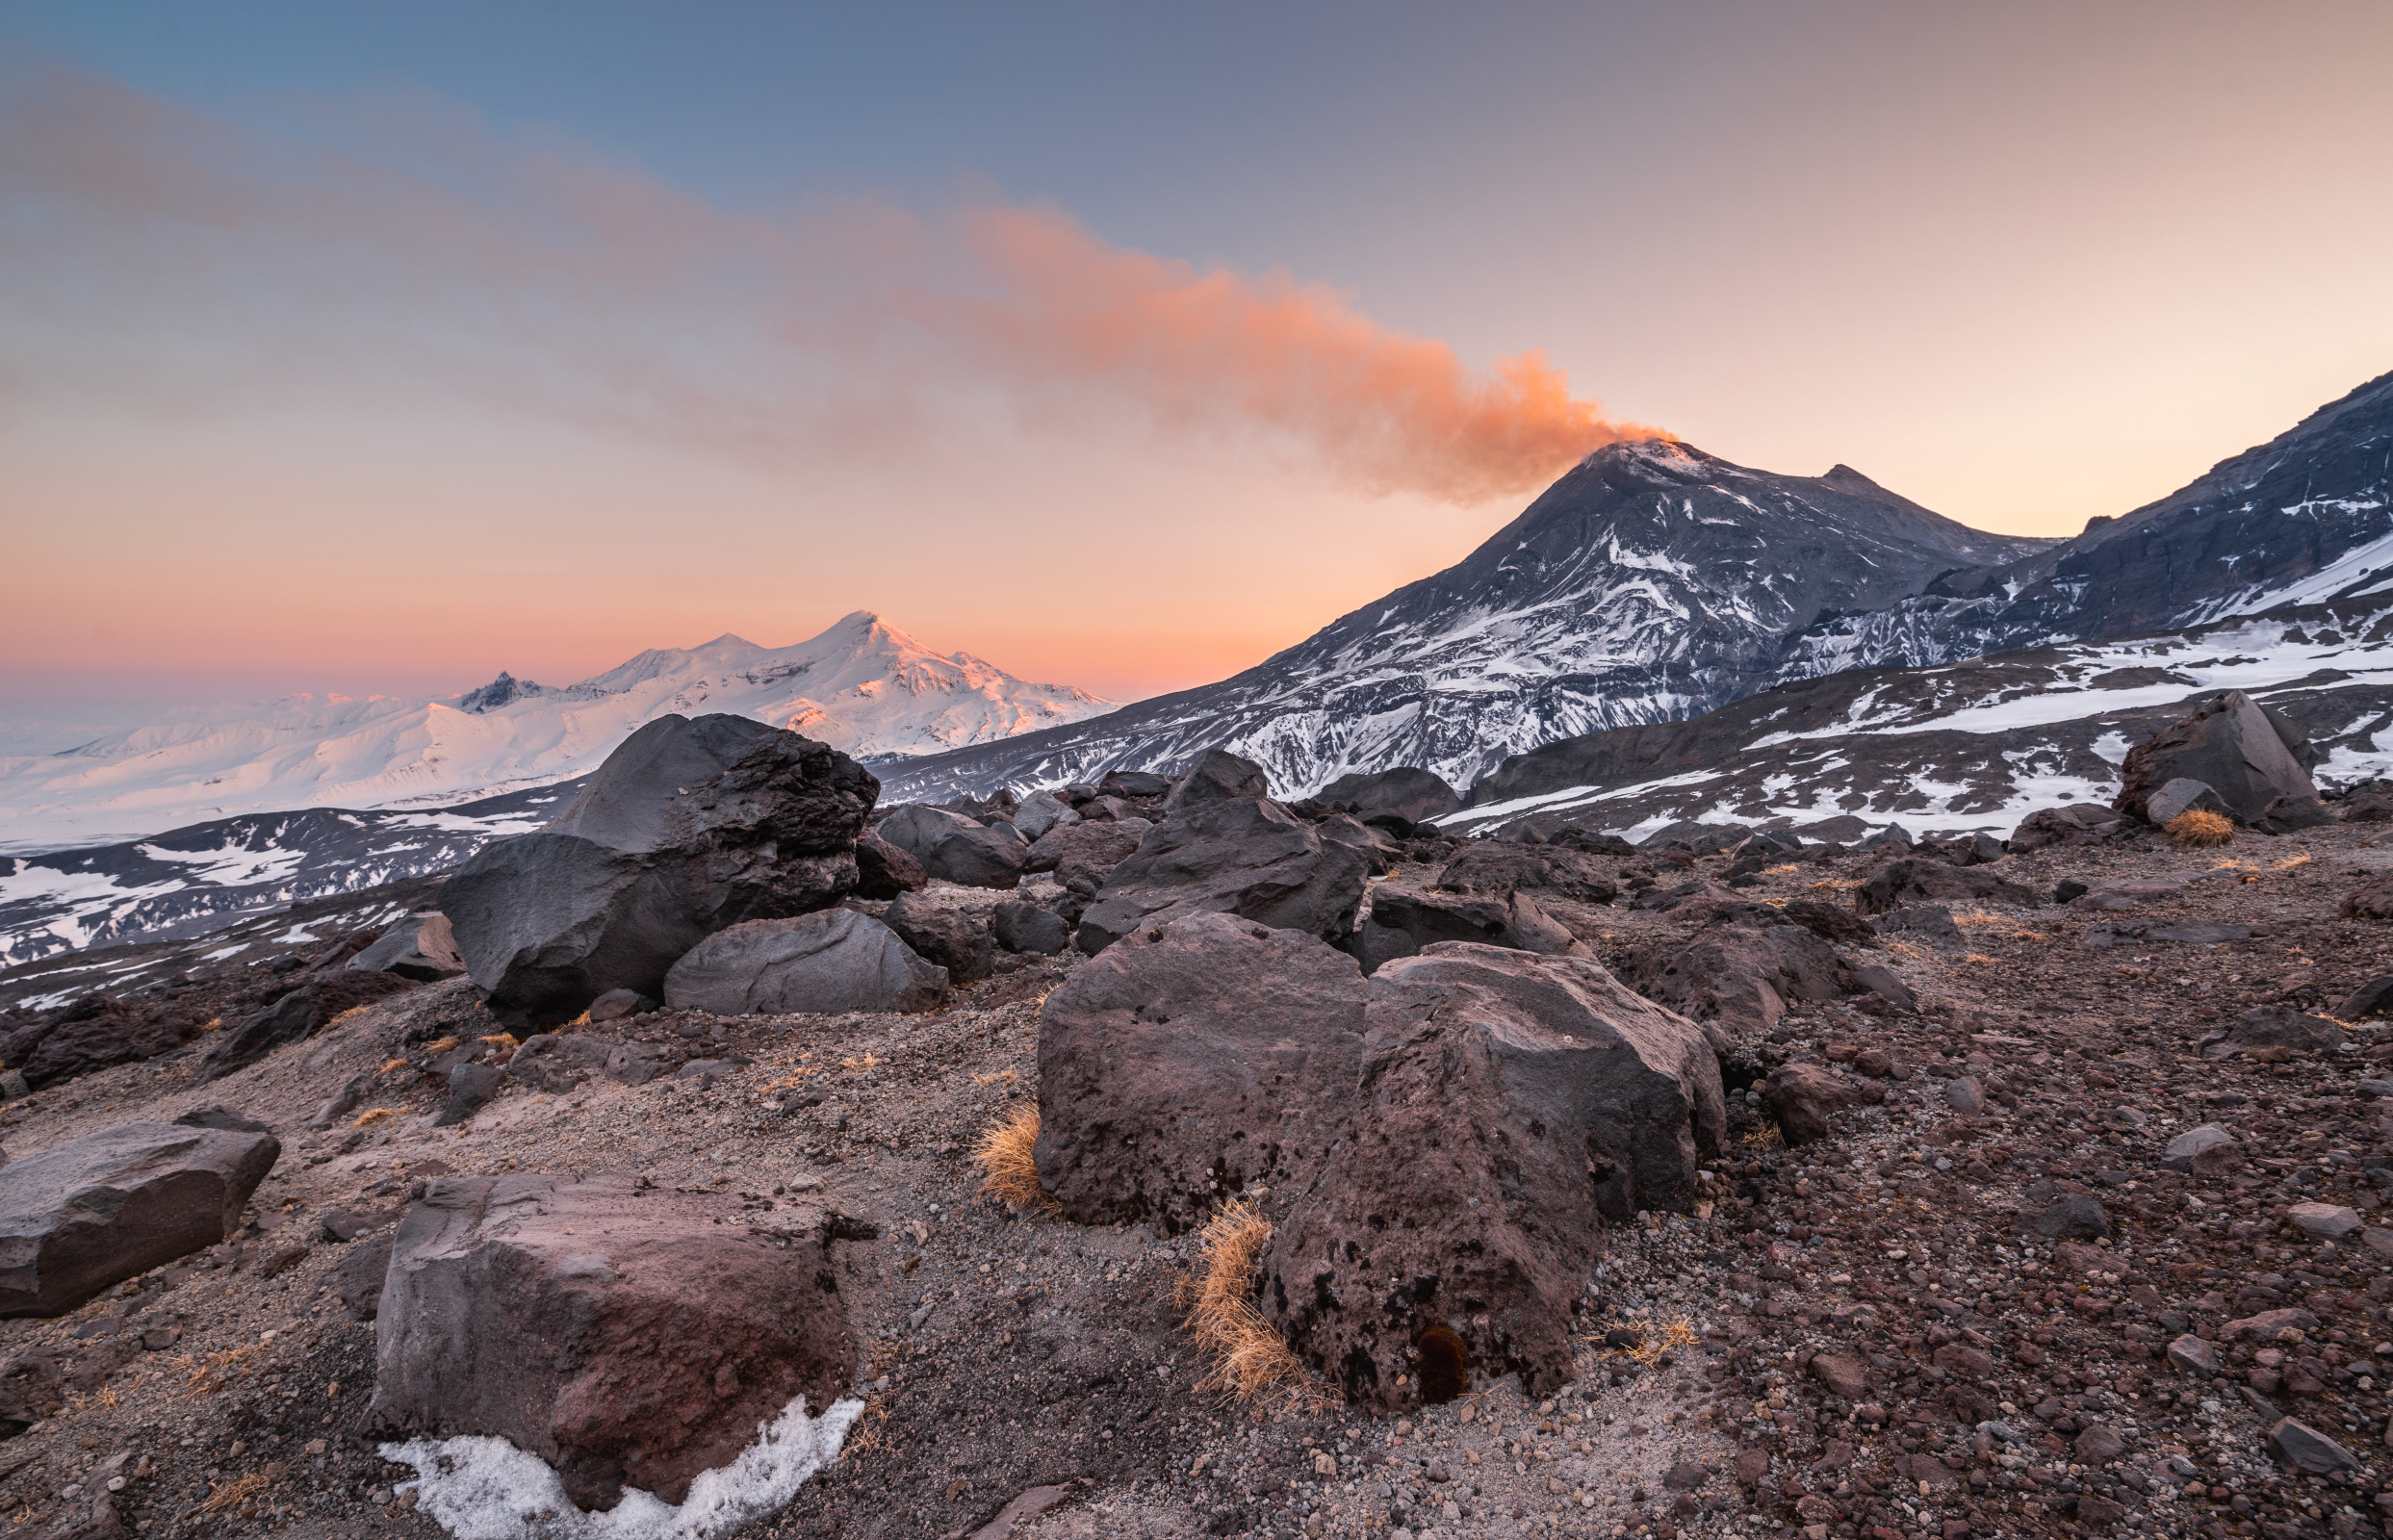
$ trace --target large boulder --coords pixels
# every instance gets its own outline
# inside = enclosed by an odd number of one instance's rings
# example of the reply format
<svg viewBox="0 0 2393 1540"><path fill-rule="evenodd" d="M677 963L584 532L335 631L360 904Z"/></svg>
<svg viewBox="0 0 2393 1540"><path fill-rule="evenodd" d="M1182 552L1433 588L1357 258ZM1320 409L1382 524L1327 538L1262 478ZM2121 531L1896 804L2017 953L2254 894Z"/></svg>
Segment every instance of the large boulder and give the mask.
<svg viewBox="0 0 2393 1540"><path fill-rule="evenodd" d="M1534 844L1475 839L1443 867L1434 886L1454 892L1505 895L1517 890L1555 894L1577 903L1601 906L1616 898L1619 886L1599 860L1588 853L1557 843Z"/></svg>
<svg viewBox="0 0 2393 1540"><path fill-rule="evenodd" d="M1836 1000L1862 988L1831 944L1806 926L1790 921L1769 906L1734 901L1703 900L1685 908L1697 924L1684 938L1660 937L1634 944L1620 960L1620 976L1643 995L1705 1025L1711 1041L1724 1051L1736 1037L1768 1029L1790 1008Z"/></svg>
<svg viewBox="0 0 2393 1540"><path fill-rule="evenodd" d="M1025 839L1035 842L1053 828L1078 823L1081 815L1054 793L1042 791L1025 800L1016 808L1010 821Z"/></svg>
<svg viewBox="0 0 2393 1540"><path fill-rule="evenodd" d="M1430 823L1458 811L1462 801L1452 785L1432 772L1419 767L1402 767L1379 772L1350 774L1330 783L1315 795L1317 800L1339 808L1366 821L1378 815L1395 815L1414 824Z"/></svg>
<svg viewBox="0 0 2393 1540"><path fill-rule="evenodd" d="M340 972L318 977L233 1025L214 1040L200 1065L201 1080L216 1080L261 1060L275 1050L305 1040L347 1013L415 987L409 979L393 972Z"/></svg>
<svg viewBox="0 0 2393 1540"><path fill-rule="evenodd" d="M28 1085L36 1090L118 1064L142 1061L183 1045L201 1034L204 1024L190 1013L173 1007L134 1001L94 992L70 1002L0 1039L0 1065L22 1072Z"/></svg>
<svg viewBox="0 0 2393 1540"><path fill-rule="evenodd" d="M1372 980L1359 1093L1332 1152L1277 1224L1263 1264L1262 1306L1299 1352L1356 1401L1397 1408L1418 1398L1417 1346L1433 1326L1453 1331L1486 1373L1519 1372L1531 1395L1548 1394L1574 1375L1571 1325L1601 1246L1601 1220L1627 1221L1639 1210L1686 1209L1697 1200L1697 1163L1721 1147L1725 1107L1716 1060L1696 1025L1635 995L1594 962L1452 941L1388 964Z"/></svg>
<svg viewBox="0 0 2393 1540"><path fill-rule="evenodd" d="M1895 860L1874 870L1855 892L1855 908L1863 914L1880 914L1914 903L1962 901L2033 907L2045 902L2039 893L2007 881L1984 866L1956 866L1931 858Z"/></svg>
<svg viewBox="0 0 2393 1540"><path fill-rule="evenodd" d="M1064 871L1068 866L1094 873L1099 882L1115 865L1134 853L1152 825L1142 817L1114 821L1089 821L1052 828L1028 847L1023 869L1032 873Z"/></svg>
<svg viewBox="0 0 2393 1540"><path fill-rule="evenodd" d="M2123 813L2150 823L2149 800L2174 780L2187 779L2207 784L2238 820L2256 824L2279 797L2297 804L2316 804L2318 792L2301 759L2264 709L2242 691L2226 691L2201 704L2189 716L2129 751L2122 769L2122 790L2113 805Z"/></svg>
<svg viewBox="0 0 2393 1540"><path fill-rule="evenodd" d="M670 968L661 987L668 1006L723 1015L863 1012L913 1012L933 1009L944 1000L949 984L947 971L921 959L885 923L842 908L781 919L746 921L704 938Z"/></svg>
<svg viewBox="0 0 2393 1540"><path fill-rule="evenodd" d="M997 944L1016 954L1059 955L1069 946L1072 927L1056 911L1041 906L1017 901L998 904L992 913L991 928Z"/></svg>
<svg viewBox="0 0 2393 1540"><path fill-rule="evenodd" d="M1328 839L1274 803L1255 797L1205 803L1171 817L1148 833L1136 852L1114 867L1096 900L1082 915L1075 944L1094 955L1140 925L1160 925L1198 912L1231 912L1272 927L1298 930L1330 940L1342 939L1351 931L1371 862L1351 845Z"/></svg>
<svg viewBox="0 0 2393 1540"><path fill-rule="evenodd" d="M879 838L912 855L930 877L966 886L1010 889L1018 885L1028 845L1011 826L990 826L952 811L924 805L910 805L890 812L872 831Z"/></svg>
<svg viewBox="0 0 2393 1540"><path fill-rule="evenodd" d="M1165 802L1166 814L1176 813L1209 802L1268 797L1271 793L1263 767L1218 747L1204 752L1174 781Z"/></svg>
<svg viewBox="0 0 2393 1540"><path fill-rule="evenodd" d="M2215 790L2203 783L2190 778L2180 777L2165 783L2148 796L2145 806L2145 815L2153 825L2164 829L2186 812L2200 810L2231 816L2231 810Z"/></svg>
<svg viewBox="0 0 2393 1540"><path fill-rule="evenodd" d="M0 1317L58 1317L118 1282L220 1242L236 1232L248 1198L278 1158L281 1148L271 1134L135 1121L19 1158L0 1168Z"/></svg>
<svg viewBox="0 0 2393 1540"><path fill-rule="evenodd" d="M1566 928L1549 917L1528 894L1465 894L1409 888L1391 882L1373 890L1370 907L1348 944L1367 975L1396 958L1414 955L1436 942L1463 940L1550 955L1592 955Z"/></svg>
<svg viewBox="0 0 2393 1540"><path fill-rule="evenodd" d="M2025 853L2052 846L2068 848L2098 845L2133 833L2136 826L2117 811L2094 804L2076 803L2033 810L2016 826L2007 843L2013 853Z"/></svg>
<svg viewBox="0 0 2393 1540"><path fill-rule="evenodd" d="M1137 932L1073 971L1042 1006L1038 1045L1041 1125L1036 1157L1042 1182L1071 1218L1086 1222L1153 1222L1171 1232L1198 1225L1222 1201L1253 1183L1300 1188L1336 1137L1356 1099L1369 989L1353 959L1297 930L1275 929L1226 913L1197 913Z"/></svg>
<svg viewBox="0 0 2393 1540"><path fill-rule="evenodd" d="M434 982L465 972L463 961L456 948L451 924L444 913L407 914L381 933L376 939L346 962L349 970L388 972L414 982Z"/></svg>
<svg viewBox="0 0 2393 1540"><path fill-rule="evenodd" d="M993 967L995 945L988 918L915 895L905 895L889 905L882 920L907 946L925 961L945 969L951 984L968 983L989 977Z"/></svg>
<svg viewBox="0 0 2393 1540"><path fill-rule="evenodd" d="M669 714L644 726L615 750L563 812L542 830L487 845L445 883L440 899L465 964L495 1009L551 1021L570 1018L606 990L622 988L656 997L672 963L708 935L743 921L806 913L836 903L859 880L854 845L880 789L876 778L829 746L744 718L719 714L691 719Z"/></svg>
<svg viewBox="0 0 2393 1540"><path fill-rule="evenodd" d="M836 1281L832 1214L811 1206L754 1210L737 1194L664 1192L624 1176L516 1175L432 1180L399 1225L375 1315L377 1365L370 1420L390 1434L499 1436L553 1465L568 1497L584 1508L611 1508L628 1486L681 1503L699 1473L730 1464L798 1396L818 1413L848 1388L857 1369L855 1346Z"/></svg>
<svg viewBox="0 0 2393 1540"><path fill-rule="evenodd" d="M1162 799L1169 795L1173 785L1172 779L1153 772L1118 769L1107 773L1096 785L1095 791L1098 797Z"/></svg>
<svg viewBox="0 0 2393 1540"><path fill-rule="evenodd" d="M868 830L859 834L855 849L859 879L853 896L870 900L890 900L907 891L918 891L928 886L929 875L912 854L889 844Z"/></svg>

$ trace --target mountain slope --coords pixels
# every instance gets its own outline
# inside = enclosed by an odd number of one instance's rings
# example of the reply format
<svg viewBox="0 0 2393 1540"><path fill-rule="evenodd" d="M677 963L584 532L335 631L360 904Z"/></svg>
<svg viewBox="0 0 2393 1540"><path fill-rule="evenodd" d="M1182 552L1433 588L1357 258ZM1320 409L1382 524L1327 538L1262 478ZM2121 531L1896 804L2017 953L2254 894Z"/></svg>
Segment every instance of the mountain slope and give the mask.
<svg viewBox="0 0 2393 1540"><path fill-rule="evenodd" d="M1222 683L1161 698L1080 724L895 767L889 796L905 797L1090 778L1111 767L1166 767L1220 744L1263 763L1280 791L1300 796L1350 771L1419 763L1464 786L1510 754L1590 730L1691 716L1769 681L1784 639L1829 613L1875 609L1921 592L1943 573L2007 564L2046 543L1981 533L1929 512L1840 465L1822 477L1785 476L1737 466L1678 442L1614 444L1588 457L1460 563L1338 620L1308 640Z"/></svg>
<svg viewBox="0 0 2393 1540"><path fill-rule="evenodd" d="M793 729L862 757L913 755L990 741L1091 715L1112 704L1078 688L1025 682L966 653L940 656L868 612L855 612L806 643L771 650L728 634L694 650L652 650L586 681L557 689L501 676L490 684L449 700L295 698L264 713L231 712L116 734L59 755L0 758L0 851L38 851L131 839L167 826L300 808L417 806L491 796L585 774L631 732L663 713L732 712Z"/></svg>

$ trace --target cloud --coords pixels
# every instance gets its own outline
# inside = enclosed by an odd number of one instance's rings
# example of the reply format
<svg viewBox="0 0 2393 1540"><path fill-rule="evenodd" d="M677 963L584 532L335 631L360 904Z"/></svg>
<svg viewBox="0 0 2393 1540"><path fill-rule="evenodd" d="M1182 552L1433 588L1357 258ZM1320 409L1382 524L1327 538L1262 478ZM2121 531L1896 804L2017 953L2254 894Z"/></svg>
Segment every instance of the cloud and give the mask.
<svg viewBox="0 0 2393 1540"><path fill-rule="evenodd" d="M355 114L318 135L259 132L189 112L112 82L53 70L0 78L0 427L60 403L190 414L330 402L373 408L463 398L487 409L530 411L718 454L778 464L877 454L966 425L1036 432L1129 420L1167 438L1293 456L1348 486L1468 503L1533 489L1602 444L1657 431L1610 421L1535 351L1475 371L1444 344L1380 325L1337 292L1276 273L1251 277L1115 247L1056 211L973 205L927 217L877 202L734 211L556 141L502 141L463 116L416 110Z"/></svg>

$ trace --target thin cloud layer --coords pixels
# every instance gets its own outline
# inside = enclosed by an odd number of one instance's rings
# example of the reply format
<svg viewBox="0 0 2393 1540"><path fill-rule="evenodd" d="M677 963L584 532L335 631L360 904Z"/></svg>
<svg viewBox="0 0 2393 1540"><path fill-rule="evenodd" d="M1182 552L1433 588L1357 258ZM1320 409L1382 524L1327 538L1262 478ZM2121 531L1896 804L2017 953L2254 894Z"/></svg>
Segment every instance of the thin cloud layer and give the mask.
<svg viewBox="0 0 2393 1540"><path fill-rule="evenodd" d="M929 432L1112 430L1131 421L1168 438L1296 457L1348 487L1471 503L1534 489L1596 447L1658 430L1610 421L1535 351L1474 371L1442 343L1388 329L1334 292L1275 273L1253 278L1110 246L1061 213L979 206L930 218L873 202L766 213L733 211L561 143L501 143L475 124L403 114L341 124L337 141L264 135L189 113L113 83L54 71L0 79L0 429L58 406L192 415L282 406L417 407L427 400L538 413L712 453L781 463L888 453Z"/></svg>

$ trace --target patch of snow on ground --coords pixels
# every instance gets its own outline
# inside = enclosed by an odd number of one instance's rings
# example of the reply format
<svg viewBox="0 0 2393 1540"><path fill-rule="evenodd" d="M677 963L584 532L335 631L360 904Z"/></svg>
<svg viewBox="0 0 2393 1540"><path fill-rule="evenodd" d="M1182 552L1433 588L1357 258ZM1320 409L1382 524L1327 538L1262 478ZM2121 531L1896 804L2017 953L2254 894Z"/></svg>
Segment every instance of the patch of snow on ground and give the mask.
<svg viewBox="0 0 2393 1540"><path fill-rule="evenodd" d="M809 1418L800 1397L771 1424L759 1426L759 1438L727 1466L696 1476L686 1501L677 1508L643 1491L629 1488L615 1509L582 1513L568 1500L553 1468L501 1438L471 1436L383 1444L383 1458L414 1467L419 1476L399 1489L417 1493L418 1507L461 1540L708 1540L785 1506L806 1481L834 1459L863 1404L853 1398L835 1401L820 1418Z"/></svg>
<svg viewBox="0 0 2393 1540"><path fill-rule="evenodd" d="M304 850L274 848L259 851L248 851L228 841L223 847L209 851L180 851L147 843L137 846L138 854L158 862L189 864L194 868L190 875L194 879L226 886L287 878L307 859Z"/></svg>

